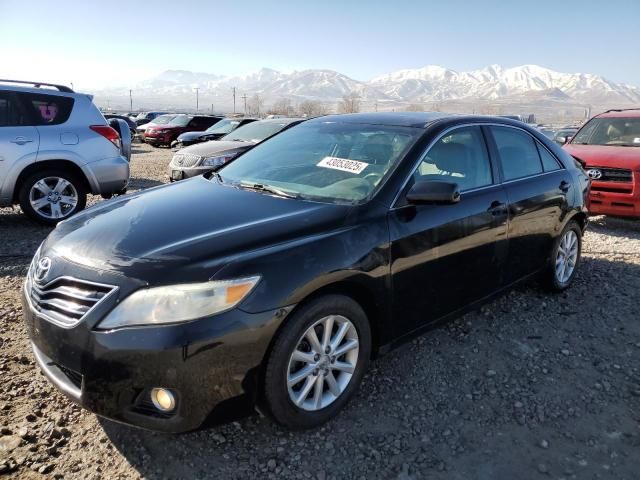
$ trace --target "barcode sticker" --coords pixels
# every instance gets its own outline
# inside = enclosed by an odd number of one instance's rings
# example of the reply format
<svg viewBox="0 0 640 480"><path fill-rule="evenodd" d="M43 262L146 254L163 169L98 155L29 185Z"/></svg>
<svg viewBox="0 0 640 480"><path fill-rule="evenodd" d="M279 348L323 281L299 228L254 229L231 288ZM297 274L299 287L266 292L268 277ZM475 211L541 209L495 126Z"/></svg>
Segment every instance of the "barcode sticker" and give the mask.
<svg viewBox="0 0 640 480"><path fill-rule="evenodd" d="M327 168L344 171L352 173L359 174L370 164L353 160L336 157L329 157L329 156L322 159L317 165L319 167Z"/></svg>

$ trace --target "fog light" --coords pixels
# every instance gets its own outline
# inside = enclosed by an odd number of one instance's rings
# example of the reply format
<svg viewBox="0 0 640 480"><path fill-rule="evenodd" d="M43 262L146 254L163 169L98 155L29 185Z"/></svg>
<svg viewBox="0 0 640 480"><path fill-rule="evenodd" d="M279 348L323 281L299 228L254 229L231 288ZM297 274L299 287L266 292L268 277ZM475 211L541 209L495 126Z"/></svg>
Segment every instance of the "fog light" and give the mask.
<svg viewBox="0 0 640 480"><path fill-rule="evenodd" d="M164 412L168 412L172 411L175 407L175 396L170 390L162 388L155 388L151 390L151 399L155 407L159 410Z"/></svg>

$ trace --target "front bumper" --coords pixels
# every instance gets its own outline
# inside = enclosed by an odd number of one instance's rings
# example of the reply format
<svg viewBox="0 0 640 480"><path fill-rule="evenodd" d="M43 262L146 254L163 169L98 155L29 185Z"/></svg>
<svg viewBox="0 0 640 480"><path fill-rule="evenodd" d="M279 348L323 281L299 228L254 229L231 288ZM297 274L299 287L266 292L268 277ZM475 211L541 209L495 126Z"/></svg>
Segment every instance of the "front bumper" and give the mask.
<svg viewBox="0 0 640 480"><path fill-rule="evenodd" d="M626 217L640 217L640 184L619 184L608 182L601 182L593 181L591 186L588 209L591 215L608 215ZM640 174L634 172L634 175L640 177Z"/></svg>
<svg viewBox="0 0 640 480"><path fill-rule="evenodd" d="M23 288L23 302L25 322L36 359L43 372L55 386L77 404L103 417L142 428L173 433L185 432L196 429L215 415L218 407L226 411L230 402L245 405L255 402L260 368L272 337L289 310L282 309L256 314L249 314L237 309L212 317L177 325L134 327L102 332L90 327L91 322L82 321L73 328L62 328L41 317L33 310ZM154 408L150 400L150 390L155 387L169 388L175 393L177 400L176 408L168 415Z"/></svg>
<svg viewBox="0 0 640 480"><path fill-rule="evenodd" d="M194 177L215 170L215 167L207 166L201 166L185 168L186 167L176 167L169 165L169 178L171 182Z"/></svg>

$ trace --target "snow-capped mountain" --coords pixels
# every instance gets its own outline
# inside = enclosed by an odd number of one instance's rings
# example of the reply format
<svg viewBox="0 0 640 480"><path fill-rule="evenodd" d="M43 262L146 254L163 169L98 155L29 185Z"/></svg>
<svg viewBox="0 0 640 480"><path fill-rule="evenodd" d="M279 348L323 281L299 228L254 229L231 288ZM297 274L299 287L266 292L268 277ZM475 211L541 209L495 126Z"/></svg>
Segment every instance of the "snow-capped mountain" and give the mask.
<svg viewBox="0 0 640 480"><path fill-rule="evenodd" d="M492 65L483 69L466 72L459 72L437 66L427 66L422 68L402 70L379 76L371 80L370 85L396 100L419 102L439 100L455 100L472 98L483 99L493 99L536 92L558 90L570 99L581 101L606 100L632 102L640 102L640 88L617 84L597 75L578 73L574 74L557 72L535 65L527 65L505 69L498 65Z"/></svg>
<svg viewBox="0 0 640 480"><path fill-rule="evenodd" d="M231 91L234 86L238 96L258 94L267 102L287 98L297 101L307 99L330 103L338 102L344 95L355 93L366 102L381 102L390 108L401 104L452 101L480 101L526 100L608 105L640 104L640 88L612 82L601 76L581 73L562 73L534 65L504 68L499 65L492 65L482 69L465 72L459 72L439 66L430 65L422 68L401 70L376 77L369 81L359 81L333 70L315 69L286 73L266 68L245 76L229 76L180 70L168 70L132 88L135 96L141 104L154 103L156 107L172 105L191 105L197 87L201 101L227 108L231 100ZM128 96L128 87L95 93L98 98L115 98Z"/></svg>

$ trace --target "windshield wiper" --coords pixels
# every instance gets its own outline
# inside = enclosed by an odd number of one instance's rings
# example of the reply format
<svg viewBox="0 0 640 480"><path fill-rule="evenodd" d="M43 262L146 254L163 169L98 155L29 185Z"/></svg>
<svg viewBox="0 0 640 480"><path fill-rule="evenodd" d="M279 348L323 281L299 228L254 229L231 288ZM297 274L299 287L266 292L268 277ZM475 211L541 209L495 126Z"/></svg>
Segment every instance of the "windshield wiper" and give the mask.
<svg viewBox="0 0 640 480"><path fill-rule="evenodd" d="M256 183L253 184L249 183L245 183L241 182L238 186L240 187L262 192L274 194L282 197L295 199L300 198L299 194L295 194L289 193L272 186Z"/></svg>

